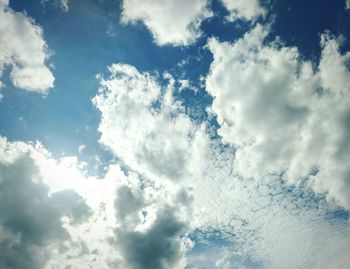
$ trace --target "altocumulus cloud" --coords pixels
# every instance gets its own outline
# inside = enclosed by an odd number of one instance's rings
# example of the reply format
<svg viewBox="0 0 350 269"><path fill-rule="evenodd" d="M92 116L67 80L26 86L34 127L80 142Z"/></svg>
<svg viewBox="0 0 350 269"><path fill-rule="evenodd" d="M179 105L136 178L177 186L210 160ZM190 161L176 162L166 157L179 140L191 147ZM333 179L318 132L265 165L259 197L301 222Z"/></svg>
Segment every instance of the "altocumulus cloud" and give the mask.
<svg viewBox="0 0 350 269"><path fill-rule="evenodd" d="M244 178L236 173L234 167L234 151L228 148L224 149L218 145L212 145L206 157L206 161L202 167L200 180L191 182L193 199L192 205L194 218L192 227L196 229L193 235L199 234L199 239L195 240L194 251L197 243L200 248L207 246L206 250L197 252L190 251L188 257L189 268L291 268L346 268L350 258L345 254L349 251L350 242L348 214L340 206L327 202L323 195L317 195L304 183L296 187L288 185L278 176L261 177L255 180ZM340 217L332 219L338 213ZM209 240L214 237L214 241Z"/></svg>

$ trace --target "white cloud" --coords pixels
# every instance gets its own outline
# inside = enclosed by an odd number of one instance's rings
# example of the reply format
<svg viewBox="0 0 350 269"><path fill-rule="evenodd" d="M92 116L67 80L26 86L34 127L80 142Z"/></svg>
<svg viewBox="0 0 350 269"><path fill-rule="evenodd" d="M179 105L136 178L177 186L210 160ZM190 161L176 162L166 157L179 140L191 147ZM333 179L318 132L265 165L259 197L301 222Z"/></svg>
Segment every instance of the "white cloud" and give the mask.
<svg viewBox="0 0 350 269"><path fill-rule="evenodd" d="M81 153L82 153L82 152L86 147L86 145L82 144L78 146L78 152Z"/></svg>
<svg viewBox="0 0 350 269"><path fill-rule="evenodd" d="M114 178L118 178L115 205L116 226L112 244L116 252L113 266L124 268L183 268L187 264L194 269L196 261L201 260L201 264L212 264L218 268L249 267L246 263L247 259L266 268L321 268L325 265L331 268L347 268L350 237L346 236L349 230L348 218L327 221L327 214L340 210L333 203L315 195L307 185L299 183L299 187L291 188L277 176L270 176L265 167L278 167L279 163L265 164L255 169L245 171L235 159L245 147L239 147L237 153L214 140L209 142L205 132L185 115L180 104L174 101L173 92L174 82L170 74L166 75L169 82L167 86L161 86L155 77L146 72L141 73L130 65L117 64L110 67L110 77L99 78L101 87L98 94L92 101L101 112L100 141L131 168L126 175L119 171ZM234 85L231 76L237 84L246 77L238 72L244 68L232 71L229 67L234 64L248 64L260 54L260 46L269 61L258 59L256 64L266 64L277 59L288 67L299 66L297 49L281 48L276 44L266 47L260 44L267 31L259 26L239 42L239 52L231 51L233 45L212 40L210 44L211 50L215 45L214 62L207 83L211 90L217 82L224 97L217 95L212 108L218 115L221 127L219 131L227 143L232 141L232 137L246 141L244 136L231 136L232 129L223 130L223 115L230 116L232 111L218 113L218 108L225 109L225 104L235 104L226 85ZM212 253L184 256L195 244L182 235L200 230L209 236L222 236L229 243L224 247L225 255ZM307 79L303 76L298 77L298 86L319 84L322 76L325 84L332 76L321 75L313 80ZM270 67L266 70L279 71L287 77L294 73L279 66L275 68ZM261 80L256 70L257 84L251 77L247 77L255 90ZM298 118L310 114L301 109L294 117ZM325 37L323 43L325 56L330 40ZM213 67L219 62L218 69L225 73L217 76ZM279 96L273 91L274 101L281 101L285 95ZM280 84L274 81L270 85L286 85L284 76ZM265 105L257 106L262 116ZM276 119L282 127L289 125L283 121ZM258 177L253 181L241 174ZM169 233L167 237L162 237L165 227ZM165 226L164 217L173 229ZM149 249L156 252L145 256ZM282 116L288 119L288 109ZM248 50L242 58L241 50ZM250 88L245 85L246 95ZM280 103L278 108L288 106ZM327 259L328 255L332 255L333 259ZM205 261L206 257L215 261ZM223 66L219 60L226 61ZM271 80L277 76L270 75ZM259 95L258 100L264 99Z"/></svg>
<svg viewBox="0 0 350 269"><path fill-rule="evenodd" d="M184 268L186 261L185 255L188 248L189 214L191 199L180 184L169 189L167 184L158 183L144 178L131 171L124 173L118 165L112 164L108 167L106 176L99 179L87 176L85 170L85 164L72 155L56 160L40 143L8 142L6 138L0 137L0 198L1 202L0 225L0 247L2 251L0 266L5 267L12 262L14 268L93 268L165 268ZM33 238L12 251L10 246L19 246L19 237L29 237ZM30 259L24 259L28 253L34 256ZM39 241L35 237L42 238L45 242ZM152 255L143 255L152 250ZM24 197L18 200L17 194ZM42 217L50 219L43 222Z"/></svg>
<svg viewBox="0 0 350 269"><path fill-rule="evenodd" d="M174 81L170 76L167 88L162 88L155 79L148 73L141 73L130 65L114 64L109 68L110 76L106 79L100 78L100 89L98 94L93 100L94 105L101 111L101 121L99 127L101 135L100 142L108 148L132 169L154 179L168 179L173 182L190 176L192 168L195 164L192 160L196 152L196 148L200 140L206 140L202 127L195 124L183 113L181 105L174 100L172 94Z"/></svg>
<svg viewBox="0 0 350 269"><path fill-rule="evenodd" d="M242 19L250 21L254 20L260 16L263 16L268 12L260 5L259 0L221 0L221 1L225 7L230 13L228 18L231 22L237 19Z"/></svg>
<svg viewBox="0 0 350 269"><path fill-rule="evenodd" d="M192 180L201 174L197 173L201 167L203 155L207 149L209 141L203 127L194 123L183 111L181 104L175 101L173 95L175 80L168 74L164 74L167 86L161 86L156 77L146 72L142 73L132 66L123 64L114 64L109 68L110 76L106 78L99 77L100 81L100 88L98 94L93 100L94 105L101 111L101 121L99 127L101 135L100 142L104 145L124 163L128 166L128 176L118 176L118 188L115 201L117 225L114 244L118 253L114 265L121 268L183 268L186 264L185 254L191 246L191 241L185 236L192 228L191 203L192 199L189 190Z"/></svg>
<svg viewBox="0 0 350 269"><path fill-rule="evenodd" d="M345 2L346 6L346 9L350 9L350 0L346 0L346 4Z"/></svg>
<svg viewBox="0 0 350 269"><path fill-rule="evenodd" d="M196 0L190 1L182 0L178 1L174 0L142 0L124 0L122 6L122 21L123 23L142 21L151 32L155 40L158 45L164 45L168 44L175 45L188 45L195 42L195 41L201 34L199 29L202 21L211 16L211 12L207 8L208 3L207 0Z"/></svg>
<svg viewBox="0 0 350 269"><path fill-rule="evenodd" d="M209 47L214 57L206 83L208 92L214 97L212 112L218 116L219 132L224 142L232 144L237 150L235 158L235 169L246 178L253 177L257 179L273 174L282 174L290 182L295 183L308 176L309 182L317 192L326 192L329 198L335 199L342 206L350 209L350 190L349 177L350 145L348 137L349 127L350 73L346 66L350 57L350 53L340 54L337 41L326 34L322 36L322 54L317 72L313 72L312 63L301 60L297 48L282 47L276 43L266 45L262 43L267 31L260 25L233 44L221 43L214 39L210 40Z"/></svg>
<svg viewBox="0 0 350 269"><path fill-rule="evenodd" d="M8 2L4 1L0 5L0 79L5 68L11 68L10 77L13 84L17 87L25 90L39 92L45 94L53 87L54 79L53 75L45 64L49 56L47 45L43 37L43 32L41 27L39 26L30 18L26 14L13 11L8 5ZM5 86L2 84L0 80L0 86Z"/></svg>
<svg viewBox="0 0 350 269"><path fill-rule="evenodd" d="M311 269L324 268L332 268L345 269L350 260L347 254L350 250L349 219L345 213L344 218L326 217L336 213L340 208L313 193L311 189L302 184L296 187L289 186L277 176L273 178L267 177L254 180L239 177L234 171L234 152L228 148L224 149L219 145L213 145L207 156L207 160L200 171L202 175L197 181L191 183L193 191L193 215L197 224L192 226L199 228L208 239L206 251L197 251L197 253L189 253L189 264L194 268L268 268L272 269L285 268L289 269L298 268L307 268ZM224 244L217 244L219 236ZM210 242L210 238L216 239ZM216 266L212 265L216 262Z"/></svg>

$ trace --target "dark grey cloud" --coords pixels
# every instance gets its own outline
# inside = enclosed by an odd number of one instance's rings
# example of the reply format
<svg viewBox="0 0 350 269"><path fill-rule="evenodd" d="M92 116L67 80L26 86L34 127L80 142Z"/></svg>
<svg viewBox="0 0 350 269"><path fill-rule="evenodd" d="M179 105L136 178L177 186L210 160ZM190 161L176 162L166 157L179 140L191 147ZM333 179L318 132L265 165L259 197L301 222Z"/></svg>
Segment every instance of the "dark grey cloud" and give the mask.
<svg viewBox="0 0 350 269"><path fill-rule="evenodd" d="M40 173L33 160L28 156L24 156L11 163L0 164L0 268L9 269L38 269L43 268L50 256L50 247L54 246L58 246L70 238L69 234L63 226L62 217L67 217L71 224L82 222L89 215L90 211L82 198L72 190L66 190L49 195L49 187L41 182Z"/></svg>
<svg viewBox="0 0 350 269"><path fill-rule="evenodd" d="M123 257L131 268L138 269L156 269L171 268L182 258L181 243L181 238L186 227L184 223L178 220L174 214L174 209L170 208L160 211L157 219L150 229L145 232L134 231L130 231L122 229L117 229L116 233L118 238Z"/></svg>
<svg viewBox="0 0 350 269"><path fill-rule="evenodd" d="M137 214L140 209L144 206L144 200L142 196L138 195L135 194L130 188L126 186L121 186L117 191L117 195L115 204L116 208L116 216L118 220L124 223L130 218L133 222L138 217Z"/></svg>
<svg viewBox="0 0 350 269"><path fill-rule="evenodd" d="M150 224L139 228L149 220L148 211L150 205L155 202L146 198L142 190L131 186L122 185L117 190L117 194L115 203L116 215L117 220L120 225L115 230L114 244L123 260L122 265L116 261L116 268L149 269L178 268L184 253L182 242L188 227L178 216L178 208L156 202L155 206L158 211L153 213L155 218ZM181 193L182 198L187 197L186 193Z"/></svg>

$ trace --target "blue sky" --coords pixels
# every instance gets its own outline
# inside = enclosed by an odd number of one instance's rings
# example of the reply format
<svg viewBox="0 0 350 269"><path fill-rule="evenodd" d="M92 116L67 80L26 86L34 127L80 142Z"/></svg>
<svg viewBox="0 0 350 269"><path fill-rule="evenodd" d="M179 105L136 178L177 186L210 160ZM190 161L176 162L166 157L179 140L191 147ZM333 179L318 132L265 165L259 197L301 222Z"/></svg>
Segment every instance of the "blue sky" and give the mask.
<svg viewBox="0 0 350 269"><path fill-rule="evenodd" d="M199 76L208 72L212 56L204 47L208 37L214 36L224 41L232 41L243 35L251 27L249 22L241 21L230 23L221 19L228 13L219 1L212 1L211 6L216 15L215 17L203 22L202 30L205 34L194 44L184 47L156 46L147 28L140 21L134 25L120 25L121 2L115 1L76 1L69 5L69 12L63 12L56 4L37 1L14 1L9 4L15 10L21 12L25 11L31 17L43 28L46 42L53 54L49 61L54 65L55 75L55 86L47 97L43 99L34 95L13 91L11 82L2 90L6 93L1 105L2 113L2 134L16 140L39 140L45 143L48 149L55 154L74 154L77 147L81 144L90 144L96 151L98 135L95 131L100 117L91 105L91 98L95 95L98 82L95 77L97 73L106 73L106 66L118 62L134 65L141 71L162 72L174 70L174 75L181 75L197 84ZM272 23L271 41L278 35L287 46L296 46L306 59L318 59L320 52L319 35L327 29L336 35L349 36L349 13L345 10L343 0L330 4L326 1L286 3L282 1L273 1L271 5L270 16L264 19L258 18L263 22ZM182 59L191 59L185 70L180 70L176 66ZM346 52L350 42L346 40L343 48ZM83 131L89 126L90 132ZM196 60L199 55L204 59ZM31 109L34 104L37 109ZM66 108L62 110L62 103Z"/></svg>
<svg viewBox="0 0 350 269"><path fill-rule="evenodd" d="M144 1L134 0L32 0L0 0L0 205L0 268L160 268L333 268L346 269L350 261L347 254L350 249L350 181L348 164L350 160L349 119L350 109L350 2L346 0L327 1L243 0ZM45 217L53 220L46 224Z"/></svg>

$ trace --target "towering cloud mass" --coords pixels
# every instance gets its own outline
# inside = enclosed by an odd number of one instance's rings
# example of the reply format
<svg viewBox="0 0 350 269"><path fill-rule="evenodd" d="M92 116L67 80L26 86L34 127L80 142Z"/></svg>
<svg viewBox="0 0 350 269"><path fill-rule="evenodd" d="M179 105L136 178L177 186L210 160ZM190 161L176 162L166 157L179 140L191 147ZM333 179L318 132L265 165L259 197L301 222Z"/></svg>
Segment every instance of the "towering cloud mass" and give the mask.
<svg viewBox="0 0 350 269"><path fill-rule="evenodd" d="M261 16L265 15L267 11L260 5L259 0L221 0L226 9L230 12L228 19L231 21L238 19L248 20L249 21L254 20L260 16Z"/></svg>
<svg viewBox="0 0 350 269"><path fill-rule="evenodd" d="M148 268L182 268L186 265L185 254L190 245L187 236L191 228L190 224L192 219L189 214L192 201L187 189L190 188L192 179L199 175L199 160L202 156L201 150L207 146L208 140L203 127L193 122L188 116L184 114L182 105L173 98L174 80L169 74L165 74L165 80L158 79L148 73L141 73L133 66L120 64L116 64L109 67L110 75L107 79L100 77L100 87L98 95L93 99L93 103L101 112L101 122L99 128L101 135L100 142L107 147L128 166L129 171L127 176L119 172L115 206L116 212L117 227L115 231L115 248L118 254L115 264L121 268L135 268L139 269ZM161 81L167 85L161 87Z"/></svg>
<svg viewBox="0 0 350 269"><path fill-rule="evenodd" d="M212 112L217 115L220 126L219 132L224 142L233 145L237 150L235 158L235 169L246 178L260 178L270 175L281 175L284 179L294 183L307 178L309 183L316 191L328 193L328 197L334 199L342 206L350 209L350 188L349 179L350 144L349 136L350 74L348 68L350 53L342 55L339 51L337 40L327 34L322 35L321 41L322 51L321 59L316 71L310 62L301 60L297 48L283 47L276 42L265 46L263 41L267 31L259 25L235 43L221 43L214 39L210 40L209 47L214 57L206 82L208 92L214 97Z"/></svg>
<svg viewBox="0 0 350 269"><path fill-rule="evenodd" d="M0 3L0 78L3 72L7 68L11 68L10 76L12 83L17 87L25 90L46 93L49 89L53 87L54 78L51 72L45 64L49 56L47 45L43 37L43 32L41 27L39 26L30 18L26 14L13 11L5 0ZM4 85L0 81L0 86Z"/></svg>
<svg viewBox="0 0 350 269"><path fill-rule="evenodd" d="M126 23L131 22L142 21L151 32L155 40L158 45L164 45L168 44L175 45L188 45L194 42L201 34L199 28L202 21L211 16L211 12L207 9L207 0L195 0L191 1L181 0L175 1L177 0L148 0L144 1L140 0L124 0L122 6L123 11L122 16L122 21Z"/></svg>

